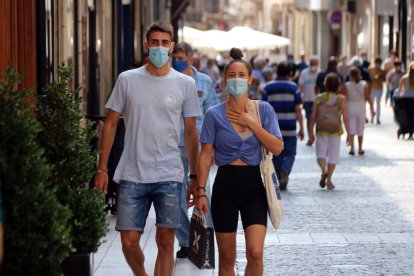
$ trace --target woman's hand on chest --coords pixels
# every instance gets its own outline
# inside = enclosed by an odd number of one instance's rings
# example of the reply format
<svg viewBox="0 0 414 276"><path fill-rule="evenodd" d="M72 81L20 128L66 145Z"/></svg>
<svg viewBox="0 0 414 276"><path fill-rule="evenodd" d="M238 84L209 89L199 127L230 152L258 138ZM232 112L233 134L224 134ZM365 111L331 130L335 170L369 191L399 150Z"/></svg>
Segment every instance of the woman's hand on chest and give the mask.
<svg viewBox="0 0 414 276"><path fill-rule="evenodd" d="M257 120L254 118L253 111L250 105L247 105L243 108L233 108L228 106L226 110L226 115L229 120L237 132L244 132L247 128L251 128L252 124Z"/></svg>

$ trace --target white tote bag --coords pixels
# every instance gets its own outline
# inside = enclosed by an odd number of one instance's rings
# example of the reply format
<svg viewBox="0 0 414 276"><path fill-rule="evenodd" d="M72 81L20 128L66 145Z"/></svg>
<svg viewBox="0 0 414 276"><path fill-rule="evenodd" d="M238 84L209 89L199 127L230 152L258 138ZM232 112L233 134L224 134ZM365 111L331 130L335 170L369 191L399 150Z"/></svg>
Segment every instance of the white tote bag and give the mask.
<svg viewBox="0 0 414 276"><path fill-rule="evenodd" d="M284 211L283 205L281 199L280 191L276 174L272 160L273 156L271 153L266 153L265 149L262 144L262 160L260 163L260 168L264 185L265 186L267 203L268 209L268 214L273 225L275 229L279 228ZM254 101L253 109L256 119L261 126L260 112L259 105L259 101Z"/></svg>

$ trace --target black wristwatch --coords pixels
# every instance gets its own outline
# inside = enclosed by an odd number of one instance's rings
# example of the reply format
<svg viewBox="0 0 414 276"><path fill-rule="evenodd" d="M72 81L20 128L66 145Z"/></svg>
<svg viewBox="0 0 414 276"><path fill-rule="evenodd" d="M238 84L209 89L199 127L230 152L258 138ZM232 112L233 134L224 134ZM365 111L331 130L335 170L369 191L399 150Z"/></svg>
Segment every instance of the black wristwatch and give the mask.
<svg viewBox="0 0 414 276"><path fill-rule="evenodd" d="M197 179L197 175L195 174L190 174L189 177L189 179L193 179L196 180Z"/></svg>

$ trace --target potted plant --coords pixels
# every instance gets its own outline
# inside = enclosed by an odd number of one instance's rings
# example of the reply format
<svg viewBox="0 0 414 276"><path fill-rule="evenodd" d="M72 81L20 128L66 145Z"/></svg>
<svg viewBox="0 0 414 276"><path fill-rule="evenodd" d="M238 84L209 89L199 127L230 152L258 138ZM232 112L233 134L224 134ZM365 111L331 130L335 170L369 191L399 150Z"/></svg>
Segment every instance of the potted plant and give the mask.
<svg viewBox="0 0 414 276"><path fill-rule="evenodd" d="M54 165L52 181L55 185L60 202L69 206L73 214L70 224L72 229L74 253L69 256L63 263L65 275L93 275L93 253L98 249L101 239L105 234L107 230L104 196L102 192L94 189L88 189L87 184L92 178L96 169L97 151L90 146L91 139L96 135L89 122L85 122L80 108L81 102L79 95L79 88L71 91L68 84L71 79L71 68L61 66L58 70L58 80L46 87L37 97L37 108L36 112L38 120L43 127L39 135L39 142L45 149L48 160ZM83 272L78 271L83 268L82 263L86 264Z"/></svg>
<svg viewBox="0 0 414 276"><path fill-rule="evenodd" d="M71 228L68 222L72 215L70 209L59 202L56 195L56 189L50 182L52 167L44 156L44 151L37 142L38 133L42 130L35 118L31 91L27 89L19 89L18 85L22 79L21 74L16 73L14 66L10 66L0 81L0 180L2 188L4 215L5 253L1 274L8 275L60 275L61 271L60 263L72 250L72 241Z"/></svg>

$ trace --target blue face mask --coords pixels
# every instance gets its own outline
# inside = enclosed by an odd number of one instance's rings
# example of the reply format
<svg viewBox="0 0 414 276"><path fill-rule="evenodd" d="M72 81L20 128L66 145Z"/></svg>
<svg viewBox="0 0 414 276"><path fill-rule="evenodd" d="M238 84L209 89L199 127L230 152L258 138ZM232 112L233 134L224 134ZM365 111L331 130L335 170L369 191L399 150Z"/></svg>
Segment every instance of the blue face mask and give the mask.
<svg viewBox="0 0 414 276"><path fill-rule="evenodd" d="M160 68L166 64L169 58L169 48L161 47L150 47L149 50L149 57L151 61L151 62L155 67Z"/></svg>
<svg viewBox="0 0 414 276"><path fill-rule="evenodd" d="M241 97L247 92L248 88L248 79L242 78L231 78L233 79L228 79L226 83L226 87L227 91L237 99Z"/></svg>
<svg viewBox="0 0 414 276"><path fill-rule="evenodd" d="M183 72L187 67L187 60L173 60L173 63L172 64L174 69L180 72Z"/></svg>

